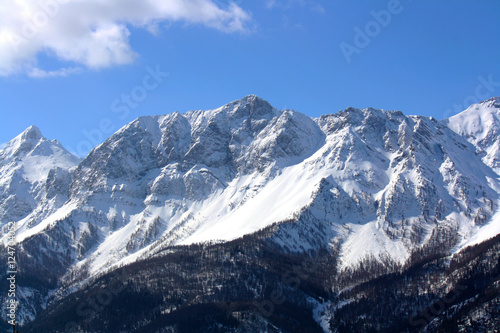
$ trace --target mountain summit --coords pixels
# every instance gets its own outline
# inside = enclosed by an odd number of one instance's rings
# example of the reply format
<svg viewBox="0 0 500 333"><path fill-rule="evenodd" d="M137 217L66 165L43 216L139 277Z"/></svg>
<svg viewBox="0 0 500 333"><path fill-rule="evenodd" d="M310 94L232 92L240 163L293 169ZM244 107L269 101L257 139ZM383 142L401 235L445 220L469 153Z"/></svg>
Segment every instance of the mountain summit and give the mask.
<svg viewBox="0 0 500 333"><path fill-rule="evenodd" d="M4 160L15 157L23 154L25 155L29 153L43 137L41 131L35 126L30 126L24 131L16 137L7 143L4 148L0 152L0 159Z"/></svg>
<svg viewBox="0 0 500 333"><path fill-rule="evenodd" d="M471 105L468 109L444 121L451 129L464 137L478 148L478 153L482 155L484 162L500 174L500 97L495 97L479 103Z"/></svg>
<svg viewBox="0 0 500 333"><path fill-rule="evenodd" d="M34 220L39 221L50 211L54 210L53 203L46 202L51 198L55 198L56 192L60 194L59 198L61 201L66 194L64 190L52 188L50 184L55 185L56 178L65 177L69 185L69 171L78 164L79 159L67 151L59 142L47 140L36 126L31 126L6 144L4 148L0 150L0 195L2 199L0 205L0 220L2 225L11 221L20 222L27 216L36 212ZM41 210L46 212L39 216Z"/></svg>

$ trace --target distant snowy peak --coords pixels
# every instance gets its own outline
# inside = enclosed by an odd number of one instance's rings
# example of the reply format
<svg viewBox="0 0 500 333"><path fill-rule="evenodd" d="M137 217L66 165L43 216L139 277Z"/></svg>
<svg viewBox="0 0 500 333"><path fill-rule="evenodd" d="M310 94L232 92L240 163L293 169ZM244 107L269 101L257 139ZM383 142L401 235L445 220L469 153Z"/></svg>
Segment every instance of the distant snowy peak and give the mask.
<svg viewBox="0 0 500 333"><path fill-rule="evenodd" d="M6 144L0 152L0 224L10 221L19 221L27 217L34 224L56 209L59 205L67 200L67 195L70 178L70 171L77 166L80 160L69 152L56 140L51 141L44 137L36 126L31 126Z"/></svg>
<svg viewBox="0 0 500 333"><path fill-rule="evenodd" d="M0 152L0 159L3 160L21 155L25 155L30 152L43 137L39 129L35 126L30 126L24 131L6 144L4 148Z"/></svg>
<svg viewBox="0 0 500 333"><path fill-rule="evenodd" d="M484 162L491 167L498 173L500 172L500 97L494 97L482 102L472 105L464 111L443 121L450 129L463 136L478 148L479 152L482 156Z"/></svg>
<svg viewBox="0 0 500 333"><path fill-rule="evenodd" d="M0 163L4 164L10 160L17 159L21 159L27 157L41 156L50 157L57 155L62 158L75 165L79 162L79 159L64 148L58 140L49 140L43 136L38 127L32 125L20 134L6 144L2 150L0 150Z"/></svg>
<svg viewBox="0 0 500 333"><path fill-rule="evenodd" d="M495 97L479 103L472 105L464 111L445 120L449 128L461 135L473 138L479 141L485 139L491 131L497 131L500 127L500 97Z"/></svg>
<svg viewBox="0 0 500 333"><path fill-rule="evenodd" d="M51 170L58 168L68 170L77 166L80 160L68 151L56 140L49 140L43 136L40 130L35 126L31 126L6 144L4 148L0 151L0 176L3 180L2 185L7 180L14 181L16 176L19 176L30 183L45 182Z"/></svg>

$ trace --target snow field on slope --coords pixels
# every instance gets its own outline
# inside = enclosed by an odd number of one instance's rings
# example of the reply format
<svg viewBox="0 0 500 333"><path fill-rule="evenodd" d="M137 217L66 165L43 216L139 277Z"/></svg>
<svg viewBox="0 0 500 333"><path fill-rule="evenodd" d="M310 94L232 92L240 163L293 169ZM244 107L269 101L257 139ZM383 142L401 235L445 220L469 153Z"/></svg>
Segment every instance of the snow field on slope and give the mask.
<svg viewBox="0 0 500 333"><path fill-rule="evenodd" d="M482 243L483 242L500 234L500 199L497 204L498 210L492 217L489 223L481 227L474 227L472 232L469 238L464 239L464 240L458 247L456 253L467 247Z"/></svg>

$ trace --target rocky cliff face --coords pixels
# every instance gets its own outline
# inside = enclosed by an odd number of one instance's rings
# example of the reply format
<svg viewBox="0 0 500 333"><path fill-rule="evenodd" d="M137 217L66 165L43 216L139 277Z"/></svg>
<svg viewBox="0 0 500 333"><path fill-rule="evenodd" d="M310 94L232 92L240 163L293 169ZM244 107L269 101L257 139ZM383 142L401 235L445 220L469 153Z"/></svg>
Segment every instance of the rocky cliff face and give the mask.
<svg viewBox="0 0 500 333"><path fill-rule="evenodd" d="M458 251L474 237L496 220L500 188L497 171L498 121L498 98L471 107L462 114L441 122L425 117L407 116L397 111L349 108L342 112L314 119L293 110L278 110L257 96L248 96L217 109L139 118L121 129L79 161L57 142L44 139L37 128L32 127L10 142L0 153L2 205L0 209L1 225L16 220L20 257L25 263L24 303L36 304L25 312L25 320L32 319L48 302L53 303L80 288L96 276L130 263L155 257L172 247L200 243L223 243L266 230L260 237L272 247L291 256L325 252L336 258L338 272L354 271L367 263L375 263L393 271L403 267L417 254ZM476 107L481 111L475 127L469 124Z"/></svg>

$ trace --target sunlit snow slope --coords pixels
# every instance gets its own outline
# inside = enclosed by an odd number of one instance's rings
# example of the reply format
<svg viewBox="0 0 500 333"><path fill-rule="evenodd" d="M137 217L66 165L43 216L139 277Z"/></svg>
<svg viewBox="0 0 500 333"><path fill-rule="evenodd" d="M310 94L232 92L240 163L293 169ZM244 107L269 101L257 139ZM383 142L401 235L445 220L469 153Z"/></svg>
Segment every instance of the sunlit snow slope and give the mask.
<svg viewBox="0 0 500 333"><path fill-rule="evenodd" d="M484 162L500 174L500 97L495 97L480 103L471 105L468 109L450 118L443 121L449 128L463 136L470 142L476 146L479 152L483 157Z"/></svg>

